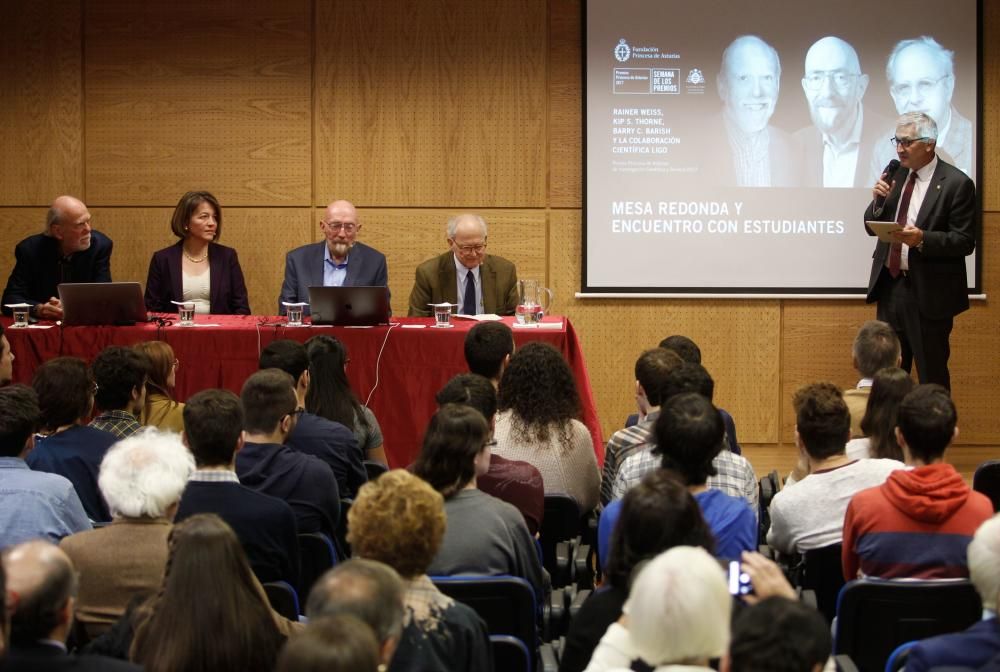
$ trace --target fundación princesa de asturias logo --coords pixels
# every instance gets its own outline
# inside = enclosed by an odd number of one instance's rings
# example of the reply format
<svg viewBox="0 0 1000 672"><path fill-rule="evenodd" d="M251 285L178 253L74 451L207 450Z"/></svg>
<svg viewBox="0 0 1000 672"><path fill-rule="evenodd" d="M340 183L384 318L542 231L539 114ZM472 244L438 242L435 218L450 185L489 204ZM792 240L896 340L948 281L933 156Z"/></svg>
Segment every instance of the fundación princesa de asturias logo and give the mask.
<svg viewBox="0 0 1000 672"><path fill-rule="evenodd" d="M705 79L701 71L697 68L691 70L688 75L686 82L693 85L700 85L705 83Z"/></svg>
<svg viewBox="0 0 1000 672"><path fill-rule="evenodd" d="M630 58L631 50L625 39L626 38L621 38L619 42L615 47L613 52L616 59L620 62L626 62Z"/></svg>

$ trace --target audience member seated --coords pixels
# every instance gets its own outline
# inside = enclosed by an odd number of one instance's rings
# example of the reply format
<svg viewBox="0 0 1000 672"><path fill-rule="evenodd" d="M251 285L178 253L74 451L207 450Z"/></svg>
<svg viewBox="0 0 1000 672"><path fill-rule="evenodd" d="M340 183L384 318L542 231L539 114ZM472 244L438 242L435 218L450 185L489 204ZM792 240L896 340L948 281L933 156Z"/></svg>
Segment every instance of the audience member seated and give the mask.
<svg viewBox="0 0 1000 672"><path fill-rule="evenodd" d="M865 438L853 439L847 444L847 453L849 457L856 458L870 457L903 461L902 450L896 440L895 432L899 404L913 389L915 384L909 373L897 367L890 367L879 371L874 376L864 415L861 421L861 431Z"/></svg>
<svg viewBox="0 0 1000 672"><path fill-rule="evenodd" d="M351 388L346 373L346 367L350 360L342 342L328 335L319 335L308 339L305 344L309 360L310 386L305 399L305 407L309 412L341 424L353 431L359 450L366 460L387 464L381 428L375 416L368 407L360 403Z"/></svg>
<svg viewBox="0 0 1000 672"><path fill-rule="evenodd" d="M801 459L806 462L808 476L792 485L786 487L774 495L770 507L771 526L767 536L768 544L784 554L801 553L841 543L846 509L851 499L858 491L882 484L892 471L905 467L900 461L882 459L852 459L845 454L845 446L850 430L851 415L839 389L831 383L817 383L800 388L792 399L796 414L795 441Z"/></svg>
<svg viewBox="0 0 1000 672"><path fill-rule="evenodd" d="M143 666L146 672L172 672L180 670L212 670L218 672L271 672L288 631L287 623L272 611L262 588L255 578L233 530L220 518L209 513L192 517L174 526L168 538L168 559L161 586L157 594L138 616L129 659Z"/></svg>
<svg viewBox="0 0 1000 672"><path fill-rule="evenodd" d="M174 432L180 434L183 430L183 412L184 404L173 400L172 392L176 385L176 379L179 363L170 345L163 341L146 341L134 344L133 349L147 357L150 366L145 390L146 394L140 417L140 424L148 426L154 426L161 430Z"/></svg>
<svg viewBox="0 0 1000 672"><path fill-rule="evenodd" d="M612 500L612 489L622 463L631 456L643 450L650 450L654 447L653 438L655 422L658 416L663 393L670 393L667 375L673 368L681 365L683 361L677 353L663 348L655 348L643 352L636 361L634 369L635 375L635 396L640 412L641 420L614 433L608 442L605 451L601 483L601 504L605 506Z"/></svg>
<svg viewBox="0 0 1000 672"><path fill-rule="evenodd" d="M6 588L11 597L10 649L6 658L0 660L0 671L7 672L51 671L112 672L138 671L143 668L125 662L103 657L67 654L66 641L72 627L77 581L72 563L63 551L48 542L37 540L17 545L7 549L3 555L3 564L7 582Z"/></svg>
<svg viewBox="0 0 1000 672"><path fill-rule="evenodd" d="M248 378L241 391L241 400L244 410L245 443L236 456L236 471L241 483L257 491L280 499L288 503L295 514L299 533L321 532L333 538L340 516L340 501L336 478L328 464L313 456L294 451L284 443L294 429L299 413L293 379L283 371L271 368L259 371Z"/></svg>
<svg viewBox="0 0 1000 672"><path fill-rule="evenodd" d="M409 316L428 316L433 314L429 304L448 302L457 305L457 313L467 315L484 314L513 315L517 301L517 274L514 264L499 256L486 254L488 231L486 222L481 216L473 214L461 214L449 219L446 230L449 251L422 263L416 268L414 285L409 298Z"/></svg>
<svg viewBox="0 0 1000 672"><path fill-rule="evenodd" d="M358 558L352 558L330 570L319 579L311 590L306 607L306 615L310 622L325 618L342 615L354 616L369 626L377 639L380 664L385 667L390 664L401 637L404 615L403 583L396 571L384 563Z"/></svg>
<svg viewBox="0 0 1000 672"><path fill-rule="evenodd" d="M336 200L328 205L319 224L326 240L296 248L286 254L284 278L278 302L279 314L285 315L286 309L283 303L306 302L310 300L309 288L315 286L388 286L387 264L384 254L356 240L362 225L354 205L345 200ZM309 315L309 305L304 308L305 314Z"/></svg>
<svg viewBox="0 0 1000 672"><path fill-rule="evenodd" d="M720 490L733 497L742 497L757 516L759 493L759 484L750 462L744 457L729 450L721 450L712 462L713 470L707 482L709 488ZM685 362L666 371L659 395L661 404L680 393L697 393L711 402L714 392L714 382L708 372L699 364ZM611 489L611 499L619 499L648 473L660 466L660 451L654 440L625 459L620 466Z"/></svg>
<svg viewBox="0 0 1000 672"><path fill-rule="evenodd" d="M359 619L345 614L311 620L302 633L286 643L278 658L276 672L376 672L380 669L378 645L372 629Z"/></svg>
<svg viewBox="0 0 1000 672"><path fill-rule="evenodd" d="M464 356L471 373L485 377L497 388L503 373L509 363L515 348L512 329L502 322L489 321L476 323L466 335L464 342Z"/></svg>
<svg viewBox="0 0 1000 672"><path fill-rule="evenodd" d="M196 466L183 492L175 519L176 523L198 513L216 513L232 528L240 542L255 574L262 583L284 580L294 586L299 584L299 551L295 516L289 505L280 499L266 495L241 485L235 471L235 456L244 446L243 432L244 412L239 399L230 391L210 389L197 393L188 400L184 410L185 429L182 439L193 455Z"/></svg>
<svg viewBox="0 0 1000 672"><path fill-rule="evenodd" d="M975 530L994 513L988 497L971 489L952 465L944 462L944 452L958 434L956 409L946 389L935 384L919 385L900 403L896 436L910 470L895 470L881 486L861 491L850 501L845 518L843 538L843 567L845 580L852 580L860 575L887 578L967 578L966 550Z"/></svg>
<svg viewBox="0 0 1000 672"><path fill-rule="evenodd" d="M442 594L427 577L426 572L439 549L445 530L445 518L442 496L423 480L403 470L393 470L364 485L348 514L348 539L355 556L382 562L396 570L404 581L404 616L401 640L389 668L390 672L422 672L426 670L480 670L489 672L493 669L491 649L485 624L472 609Z"/></svg>
<svg viewBox="0 0 1000 672"><path fill-rule="evenodd" d="M697 501L704 517L716 540L716 554L722 559L738 559L743 550L754 550L757 546L757 526L755 514L743 499L729 495L719 489L711 488L706 482L708 477L715 474L714 459L723 448L724 427L720 415L708 399L698 393L685 393L670 397L663 405L655 427L656 448L661 454L661 467L677 474ZM599 522L598 537L599 557L607 558L611 533L620 514L622 500L615 500L604 509Z"/></svg>
<svg viewBox="0 0 1000 672"><path fill-rule="evenodd" d="M832 642L829 625L819 612L794 599L774 596L763 600L740 611L735 617L732 628L732 638L728 652L722 659L720 672L822 672L831 654Z"/></svg>
<svg viewBox="0 0 1000 672"><path fill-rule="evenodd" d="M715 541L694 498L672 473L657 469L648 475L623 498L620 517L612 533L609 556L606 560L603 585L588 597L572 620L560 658L560 672L583 672L601 638L611 624L618 620L627 597L634 570L642 563L675 546L699 546L714 554Z"/></svg>
<svg viewBox="0 0 1000 672"><path fill-rule="evenodd" d="M709 661L723 656L729 643L732 599L728 591L724 572L715 559L703 549L680 545L662 553L646 564L635 579L624 607L625 615L618 622L611 625L601 640L586 670L590 672L629 670L634 660L639 659L654 667L657 672L673 670L680 671L710 670Z"/></svg>
<svg viewBox="0 0 1000 672"><path fill-rule="evenodd" d="M542 476L546 493L564 493L574 497L582 513L592 510L598 502L600 478L590 432L580 420L580 401L576 384L569 367L559 351L547 343L536 341L527 344L515 353L503 374L499 390L495 437L497 441L495 452L504 458L529 462L537 468Z"/></svg>
<svg viewBox="0 0 1000 672"><path fill-rule="evenodd" d="M476 486L478 476L485 474L489 467L490 445L490 428L480 412L471 407L457 404L445 404L433 415L425 434L421 451L412 471L425 480L445 498L444 508L448 526L440 547L428 570L428 574L445 576L466 574L509 575L525 578L532 586L540 601L544 595L542 569L537 547L520 513L514 506L480 491Z"/></svg>
<svg viewBox="0 0 1000 672"><path fill-rule="evenodd" d="M353 498L359 487L368 479L363 464L364 457L358 446L358 442L349 425L312 413L308 409L300 413L293 429L286 442L292 450L313 456L325 462L333 472L336 479L339 495L345 498ZM259 369L276 368L288 373L293 378L298 410L306 408L308 396L315 382L320 387L328 386L320 375L313 379L310 370L310 361L305 347L299 342L287 339L280 339L269 344L259 355Z"/></svg>
<svg viewBox="0 0 1000 672"><path fill-rule="evenodd" d="M147 358L135 350L119 346L108 346L97 355L91 365L95 388L94 400L96 408L101 412L88 425L94 428L109 432L119 439L127 438L142 429L137 419L145 403L145 388L150 364Z"/></svg>
<svg viewBox="0 0 1000 672"><path fill-rule="evenodd" d="M64 538L59 545L73 562L79 577L79 593L76 603L75 619L89 640L106 632L124 613L129 603L136 595L154 593L161 581L167 557L167 538L181 494L195 465L191 455L177 435L148 428L112 446L101 463L99 486L112 514L111 525Z"/></svg>
<svg viewBox="0 0 1000 672"><path fill-rule="evenodd" d="M33 433L41 414L34 389L23 385L11 385L0 389L0 549L40 537L53 542L73 533L92 528L72 482L62 476L29 469L24 459L33 446Z"/></svg>
<svg viewBox="0 0 1000 672"><path fill-rule="evenodd" d="M110 261L113 245L109 237L91 228L91 216L85 204L77 198L65 195L56 198L47 213L45 231L28 237L18 243L14 251L15 263L0 301L0 308L5 316L13 314L8 304L26 303L32 305L28 312L33 319L58 320L63 318L62 304L58 297L57 285L64 282L80 283L111 282Z"/></svg>
<svg viewBox="0 0 1000 672"><path fill-rule="evenodd" d="M524 461L508 460L491 452L488 472L476 478L476 487L483 492L515 506L521 513L531 535L537 535L544 515L544 486L541 474L534 466ZM496 391L492 383L481 375L473 374L461 374L452 378L435 396L439 407L449 403L466 405L480 412L488 421L491 437L495 428L497 405Z"/></svg>
<svg viewBox="0 0 1000 672"><path fill-rule="evenodd" d="M12 382L13 374L13 362L15 358L8 340L4 335L4 329L2 324L0 324L0 387L8 385Z"/></svg>
<svg viewBox="0 0 1000 672"><path fill-rule="evenodd" d="M84 361L71 357L59 357L43 363L35 372L32 381L41 411L40 432L35 439L35 446L25 459L30 469L62 475L72 483L89 518L94 521L104 522L110 520L110 515L98 489L97 478L100 464L107 450L117 439L112 433L83 425L84 419L91 414L96 388Z"/></svg>
<svg viewBox="0 0 1000 672"><path fill-rule="evenodd" d="M852 345L852 355L853 365L861 377L855 388L843 391L843 397L851 414L851 439L869 436L862 428L861 422L864 417L875 374L883 369L899 366L901 361L901 347L897 336L891 326L884 322L870 319L861 326Z"/></svg>
<svg viewBox="0 0 1000 672"><path fill-rule="evenodd" d="M149 311L161 313L178 313L178 307L174 302L194 302L197 314L251 314L247 290L236 250L216 243L222 232L221 208L217 199L208 191L192 191L184 194L175 208L171 221L171 232L179 239L177 243L154 253L150 261L145 292L145 304Z"/></svg>
<svg viewBox="0 0 1000 672"><path fill-rule="evenodd" d="M924 640L910 650L906 663L906 672L923 672L940 667L962 667L979 668L1000 654L1000 626L997 619L997 603L1000 596L1000 513L982 524L977 530L967 549L967 556L970 579L982 599L983 605L983 619L963 632L938 636Z"/></svg>

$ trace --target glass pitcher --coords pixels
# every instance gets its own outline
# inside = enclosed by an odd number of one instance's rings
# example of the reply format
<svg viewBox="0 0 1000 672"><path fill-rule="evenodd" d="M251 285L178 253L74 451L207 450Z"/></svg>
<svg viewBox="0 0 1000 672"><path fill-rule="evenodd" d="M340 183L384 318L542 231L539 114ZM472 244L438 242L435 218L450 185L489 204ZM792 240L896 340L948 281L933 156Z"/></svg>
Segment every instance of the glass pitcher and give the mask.
<svg viewBox="0 0 1000 672"><path fill-rule="evenodd" d="M551 305L553 294L551 289L541 286L538 280L524 279L518 281L518 302L515 312L516 319L519 324L534 324L540 321Z"/></svg>

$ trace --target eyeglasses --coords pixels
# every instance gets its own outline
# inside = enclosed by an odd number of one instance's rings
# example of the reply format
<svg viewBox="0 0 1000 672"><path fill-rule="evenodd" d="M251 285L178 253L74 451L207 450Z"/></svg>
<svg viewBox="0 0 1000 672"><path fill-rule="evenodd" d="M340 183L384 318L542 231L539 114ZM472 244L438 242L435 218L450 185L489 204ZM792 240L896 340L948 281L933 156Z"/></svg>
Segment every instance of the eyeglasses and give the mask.
<svg viewBox="0 0 1000 672"><path fill-rule="evenodd" d="M179 368L180 363L178 359L174 359L172 365L174 369Z"/></svg>
<svg viewBox="0 0 1000 672"><path fill-rule="evenodd" d="M453 238L451 240L452 244L462 253L466 254L477 253L477 254L483 252L486 248L486 243L471 245L458 245Z"/></svg>
<svg viewBox="0 0 1000 672"><path fill-rule="evenodd" d="M350 222L345 222L334 221L330 222L322 222L326 227L333 232L339 232L342 230L348 234L354 233L358 228L356 223Z"/></svg>
<svg viewBox="0 0 1000 672"><path fill-rule="evenodd" d="M498 444L498 440L494 438L487 441L484 445L484 447L495 448Z"/></svg>
<svg viewBox="0 0 1000 672"><path fill-rule="evenodd" d="M95 381L91 383L90 392L91 395L95 395L99 391L99 387L98 383Z"/></svg>
<svg viewBox="0 0 1000 672"><path fill-rule="evenodd" d="M291 417L296 419L300 416L305 412L305 408L298 408L288 413L286 413L284 417Z"/></svg>
<svg viewBox="0 0 1000 672"><path fill-rule="evenodd" d="M834 71L818 71L807 74L802 80L806 88L811 91L818 91L826 80L830 79L838 89L846 89L860 74L846 72L839 70Z"/></svg>
<svg viewBox="0 0 1000 672"><path fill-rule="evenodd" d="M920 97L926 96L934 86L951 76L946 74L936 79L921 79L914 82L909 82L894 84L890 87L891 94L896 97L908 98L912 96L914 89Z"/></svg>
<svg viewBox="0 0 1000 672"><path fill-rule="evenodd" d="M895 146L900 146L905 149L910 147L914 143L928 140L927 137L910 138L906 138L892 137L889 141Z"/></svg>

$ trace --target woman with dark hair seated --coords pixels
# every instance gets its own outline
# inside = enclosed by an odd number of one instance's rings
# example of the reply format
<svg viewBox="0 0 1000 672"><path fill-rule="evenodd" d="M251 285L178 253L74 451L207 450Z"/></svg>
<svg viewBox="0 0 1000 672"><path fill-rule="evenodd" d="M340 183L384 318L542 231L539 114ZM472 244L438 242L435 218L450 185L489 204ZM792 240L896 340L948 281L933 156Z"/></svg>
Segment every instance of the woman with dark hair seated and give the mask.
<svg viewBox="0 0 1000 672"><path fill-rule="evenodd" d="M480 491L476 486L476 478L488 472L490 461L489 426L480 412L470 407L457 404L445 404L432 417L424 438L422 450L412 471L425 480L445 498L444 508L448 524L442 544L428 570L431 575L477 574L518 576L529 581L540 599L544 594L542 569L536 546L520 512L514 506Z"/></svg>
<svg viewBox="0 0 1000 672"><path fill-rule="evenodd" d="M383 437L379 423L370 409L359 402L351 388L346 373L346 367L350 360L345 346L336 338L324 334L307 339L305 345L309 359L310 385L306 397L306 411L341 424L353 430L364 459L387 464L383 442Z"/></svg>
<svg viewBox="0 0 1000 672"><path fill-rule="evenodd" d="M278 621L250 568L242 548L231 528L215 514L198 514L174 526L168 538L168 559L160 592L138 617L130 655L132 661L142 665L147 672L215 672L272 671L285 638L278 626Z"/></svg>
<svg viewBox="0 0 1000 672"><path fill-rule="evenodd" d="M611 536L610 554L604 573L604 584L588 598L572 621L560 661L560 672L583 672L593 652L604 633L621 615L636 567L662 552L676 546L699 546L714 554L715 541L694 498L676 476L664 470L654 470L627 493L622 502L621 514Z"/></svg>
<svg viewBox="0 0 1000 672"><path fill-rule="evenodd" d="M904 397L914 388L915 384L909 373L895 366L879 370L874 377L865 412L860 424L865 438L855 439L849 441L846 448L847 456L853 459L874 458L892 459L903 462L902 450L896 441L895 432L898 408Z"/></svg>

